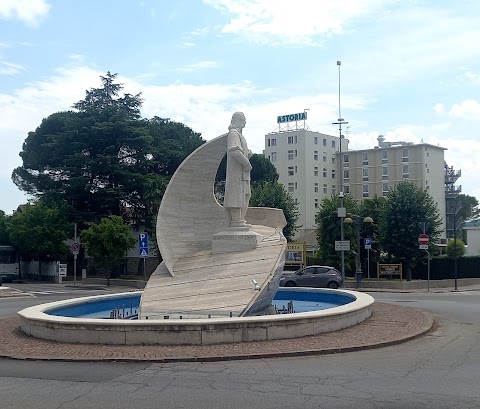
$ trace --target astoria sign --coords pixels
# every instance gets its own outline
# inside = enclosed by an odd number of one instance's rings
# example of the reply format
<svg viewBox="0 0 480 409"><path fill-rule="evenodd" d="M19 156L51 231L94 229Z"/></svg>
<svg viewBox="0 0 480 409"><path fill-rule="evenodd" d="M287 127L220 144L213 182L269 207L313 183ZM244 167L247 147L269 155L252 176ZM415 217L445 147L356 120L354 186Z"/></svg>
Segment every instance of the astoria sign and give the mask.
<svg viewBox="0 0 480 409"><path fill-rule="evenodd" d="M303 113L291 114L287 115L277 116L277 123L283 123L296 121L305 120L307 119L307 112L301 112Z"/></svg>

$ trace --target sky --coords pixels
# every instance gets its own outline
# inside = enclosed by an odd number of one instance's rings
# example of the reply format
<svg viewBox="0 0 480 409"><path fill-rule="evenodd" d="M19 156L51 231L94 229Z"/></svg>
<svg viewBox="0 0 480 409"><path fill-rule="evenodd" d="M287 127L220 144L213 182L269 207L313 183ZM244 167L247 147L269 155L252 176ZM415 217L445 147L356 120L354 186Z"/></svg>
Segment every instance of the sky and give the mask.
<svg viewBox="0 0 480 409"><path fill-rule="evenodd" d="M338 136L338 125L332 125L339 117L339 79L340 75L341 116L349 123L345 133L351 150L374 148L379 134L385 135L387 141L423 142L445 147L445 161L463 174L458 182L464 193L480 199L480 184L476 179L480 173L480 46L480 1L476 0L223 0L88 0L76 1L54 0L0 0L0 209L9 214L29 198L10 181L13 169L22 164L19 154L28 132L35 130L43 119L56 112L70 109L74 103L84 98L86 90L100 86L100 76L108 72L117 73L126 93L143 93L142 116L168 118L186 124L208 141L226 132L233 112L244 111L247 121L244 134L253 153L261 153L264 147L264 135L277 129L277 116L309 110L307 125L311 130Z"/></svg>

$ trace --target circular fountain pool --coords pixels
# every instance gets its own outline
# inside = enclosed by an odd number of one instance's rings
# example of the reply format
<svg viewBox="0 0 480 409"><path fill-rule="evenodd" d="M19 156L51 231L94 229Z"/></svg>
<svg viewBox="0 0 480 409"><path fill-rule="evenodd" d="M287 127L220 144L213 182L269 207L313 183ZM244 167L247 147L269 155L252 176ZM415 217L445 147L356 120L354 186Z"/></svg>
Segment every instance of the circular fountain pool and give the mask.
<svg viewBox="0 0 480 409"><path fill-rule="evenodd" d="M21 328L26 334L45 339L67 342L106 344L207 344L266 340L301 337L334 331L352 326L370 317L374 299L369 295L353 291L305 288L281 289L277 292L273 303L280 314L259 316L201 319L179 319L145 320L109 319L112 315L123 316L134 315L140 301L141 292L134 292L78 298L45 304L27 308L18 313L21 318ZM116 315L113 311L122 312Z"/></svg>

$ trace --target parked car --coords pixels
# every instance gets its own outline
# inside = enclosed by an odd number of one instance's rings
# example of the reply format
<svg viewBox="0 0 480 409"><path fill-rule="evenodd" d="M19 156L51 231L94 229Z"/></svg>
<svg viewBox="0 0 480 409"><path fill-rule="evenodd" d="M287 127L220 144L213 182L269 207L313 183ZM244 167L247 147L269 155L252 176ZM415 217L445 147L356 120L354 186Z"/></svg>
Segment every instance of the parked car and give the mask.
<svg viewBox="0 0 480 409"><path fill-rule="evenodd" d="M335 289L342 286L343 284L341 273L333 267L327 266L312 265L301 269L292 273L284 272L280 280L280 286L289 287L299 286L306 287L318 287L331 288Z"/></svg>

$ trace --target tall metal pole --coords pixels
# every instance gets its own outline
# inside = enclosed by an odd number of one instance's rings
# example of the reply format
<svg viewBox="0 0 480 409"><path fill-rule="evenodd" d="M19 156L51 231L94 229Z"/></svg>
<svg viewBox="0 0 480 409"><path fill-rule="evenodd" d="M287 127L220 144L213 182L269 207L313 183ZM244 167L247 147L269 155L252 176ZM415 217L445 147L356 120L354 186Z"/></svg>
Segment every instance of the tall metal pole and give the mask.
<svg viewBox="0 0 480 409"><path fill-rule="evenodd" d="M457 214L457 208L456 197L455 199L455 203L453 207L453 227L454 247L453 251L454 265L454 282L455 290L458 290L458 285L457 281L458 281L457 260L457 242L456 244L457 238L456 218Z"/></svg>
<svg viewBox="0 0 480 409"><path fill-rule="evenodd" d="M76 285L77 264L77 255L75 252L74 257L74 273L73 271L74 279L74 285ZM77 243L77 223L75 223L74 226L74 242Z"/></svg>
<svg viewBox="0 0 480 409"><path fill-rule="evenodd" d="M361 219L360 217L356 217L355 223L356 221L357 237L357 244L356 265L356 287L359 288L361 287L361 280L363 273L361 267L360 250L361 252L360 239L360 227Z"/></svg>
<svg viewBox="0 0 480 409"><path fill-rule="evenodd" d="M343 214L345 213L343 209L344 205L344 188L343 167L342 144L342 124L346 124L349 122L345 122L341 116L341 61L337 61L338 71L338 121L331 124L339 124L339 135L340 141L339 152L340 168L339 166L340 190L339 195L340 203L340 207L342 210L341 217L339 213L340 223L340 240L344 242L344 218ZM345 287L345 263L344 250L341 250L341 269L342 279Z"/></svg>

